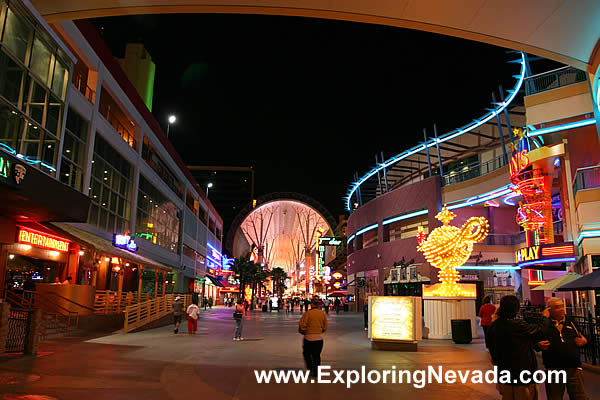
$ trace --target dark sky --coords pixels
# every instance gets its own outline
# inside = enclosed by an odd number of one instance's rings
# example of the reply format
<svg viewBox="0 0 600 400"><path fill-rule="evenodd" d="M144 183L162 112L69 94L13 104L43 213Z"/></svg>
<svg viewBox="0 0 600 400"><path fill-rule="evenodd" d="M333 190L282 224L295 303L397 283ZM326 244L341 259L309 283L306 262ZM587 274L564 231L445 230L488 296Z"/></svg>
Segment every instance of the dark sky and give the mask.
<svg viewBox="0 0 600 400"><path fill-rule="evenodd" d="M374 165L376 152L383 151L387 159L422 140L422 128L437 122L440 134L456 128L483 114L491 101L491 92L501 84L507 89L512 87L519 65L506 62L517 57L503 49L479 43L422 32L382 26L292 17L199 14L187 15L134 16L98 19L94 22L116 57L123 57L126 41L144 42L156 65L153 113L166 130L166 117L172 112L179 118L170 131L171 140L187 164L253 166L256 172L256 195L279 191L294 191L309 195L321 202L335 215L343 213L343 198L356 170L360 176Z"/></svg>

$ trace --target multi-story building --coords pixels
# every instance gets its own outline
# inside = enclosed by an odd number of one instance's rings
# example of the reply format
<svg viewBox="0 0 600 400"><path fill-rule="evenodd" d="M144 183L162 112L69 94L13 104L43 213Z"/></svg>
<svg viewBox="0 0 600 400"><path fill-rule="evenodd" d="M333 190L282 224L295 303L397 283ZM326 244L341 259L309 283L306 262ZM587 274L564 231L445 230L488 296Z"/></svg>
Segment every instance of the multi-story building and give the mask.
<svg viewBox="0 0 600 400"><path fill-rule="evenodd" d="M426 137L423 143L381 163L351 186L347 199L347 209L353 211L348 221L348 281L361 281L361 287L350 288L363 296L371 294L421 295L422 284L438 283L438 270L429 265L417 248L419 229L426 235L441 223L435 217L444 205L457 216L451 223L459 227L472 216L484 216L490 223L490 233L483 242L475 244L471 257L459 270L462 282L476 284L478 299L490 294L496 302L502 295L515 294L536 304L542 304L557 292L533 289L570 271L587 274L598 264L600 228L600 196L600 147L594 109L595 105L586 73L569 67L533 76L526 76L526 55L520 60L521 70L514 88L485 115L462 128L431 138ZM594 291L580 296L559 293L569 305L577 307L594 307ZM525 134L514 135L514 128L525 128ZM524 99L520 106L514 99Z"/></svg>
<svg viewBox="0 0 600 400"><path fill-rule="evenodd" d="M195 181L144 102L89 21L69 21L49 26L26 0L21 2L2 2L2 30L0 80L0 165L6 166L1 189L11 206L1 210L3 226L11 226L3 235L0 256L0 277L7 275L6 286L18 286L33 275L39 283L51 283L71 278L71 282L101 290L135 291L153 294L187 291L194 288L194 280L201 279L207 295L217 299L216 288L220 283L206 274L207 262L220 263L223 220Z"/></svg>

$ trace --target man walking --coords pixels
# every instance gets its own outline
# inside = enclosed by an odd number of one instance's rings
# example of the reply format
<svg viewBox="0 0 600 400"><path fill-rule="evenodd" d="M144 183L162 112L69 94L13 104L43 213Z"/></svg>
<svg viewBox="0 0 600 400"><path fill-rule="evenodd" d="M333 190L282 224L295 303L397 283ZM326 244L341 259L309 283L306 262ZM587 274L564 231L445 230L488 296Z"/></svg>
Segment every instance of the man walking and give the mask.
<svg viewBox="0 0 600 400"><path fill-rule="evenodd" d="M328 298L324 298L326 299L323 302L323 303L325 310L326 314L330 313L329 312L330 300Z"/></svg>
<svg viewBox="0 0 600 400"><path fill-rule="evenodd" d="M546 310L542 313L545 317L541 335L542 340L537 343L538 347L542 350L543 362L547 370L566 371L567 383L545 383L548 400L562 400L566 388L570 400L587 400L583 378L583 372L581 366L579 348L587 344L587 340L578 330L572 320L565 315L564 302L558 298L552 298L548 301Z"/></svg>
<svg viewBox="0 0 600 400"><path fill-rule="evenodd" d="M328 323L326 314L318 308L320 299L314 296L311 302L311 309L304 314L299 322L299 332L304 335L303 346L303 356L305 361L306 367L310 372L313 377L317 377L317 371L321 361L321 354L323 347L323 333L328 329Z"/></svg>
<svg viewBox="0 0 600 400"><path fill-rule="evenodd" d="M178 329L182 319L183 311L183 307L184 305L180 296L177 296L174 301L173 306L174 326L175 324L174 333L176 334L178 333Z"/></svg>

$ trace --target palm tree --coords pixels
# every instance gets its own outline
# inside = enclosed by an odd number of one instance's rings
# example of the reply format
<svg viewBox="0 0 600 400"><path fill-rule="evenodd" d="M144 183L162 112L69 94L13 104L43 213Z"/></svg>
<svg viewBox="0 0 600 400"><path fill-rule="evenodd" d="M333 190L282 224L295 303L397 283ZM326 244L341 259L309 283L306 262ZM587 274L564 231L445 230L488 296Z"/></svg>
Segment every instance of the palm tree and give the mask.
<svg viewBox="0 0 600 400"><path fill-rule="evenodd" d="M235 277L240 281L239 289L243 299L245 292L245 287L250 283L252 283L253 277L256 273L260 266L252 262L246 257L240 257L235 259L233 264L232 269L236 275Z"/></svg>
<svg viewBox="0 0 600 400"><path fill-rule="evenodd" d="M284 282L288 277L286 271L279 267L275 267L271 272L272 280L273 278L274 288L274 293L279 293L277 294L282 295L283 291L285 288Z"/></svg>

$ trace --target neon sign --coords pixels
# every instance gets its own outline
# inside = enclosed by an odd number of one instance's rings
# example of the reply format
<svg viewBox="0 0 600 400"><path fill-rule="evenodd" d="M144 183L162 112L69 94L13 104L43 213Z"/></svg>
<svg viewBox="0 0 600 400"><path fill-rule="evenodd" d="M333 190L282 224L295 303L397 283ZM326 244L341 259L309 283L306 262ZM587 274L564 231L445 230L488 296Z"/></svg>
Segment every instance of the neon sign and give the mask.
<svg viewBox="0 0 600 400"><path fill-rule="evenodd" d="M515 252L515 260L518 266L523 267L540 264L544 264L568 262L575 261L575 250L574 245L571 241L566 243L558 243L542 245L538 245L527 247L520 249Z"/></svg>
<svg viewBox="0 0 600 400"><path fill-rule="evenodd" d="M39 232L20 227L19 228L18 237L17 241L20 243L25 243L37 247L64 252L68 252L70 243L67 239L56 237L51 236L44 233Z"/></svg>
<svg viewBox="0 0 600 400"><path fill-rule="evenodd" d="M138 247L136 242L128 235L126 235L114 234L113 239L113 245L116 247L120 248L134 252L138 250Z"/></svg>
<svg viewBox="0 0 600 400"><path fill-rule="evenodd" d="M509 165L509 172L511 179L518 174L529 165L529 159L527 150L522 150L514 155L511 159Z"/></svg>

